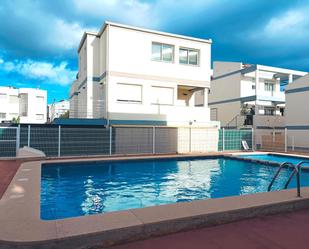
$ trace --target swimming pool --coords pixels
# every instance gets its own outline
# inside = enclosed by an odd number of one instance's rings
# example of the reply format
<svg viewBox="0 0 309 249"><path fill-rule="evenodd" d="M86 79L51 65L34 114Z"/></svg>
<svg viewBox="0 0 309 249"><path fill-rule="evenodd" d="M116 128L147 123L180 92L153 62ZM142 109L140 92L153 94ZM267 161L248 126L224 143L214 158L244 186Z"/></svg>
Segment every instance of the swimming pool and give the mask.
<svg viewBox="0 0 309 249"><path fill-rule="evenodd" d="M295 165L302 161L309 161L309 158L298 157L294 156L290 156L275 154L248 154L244 155L237 155L237 157L263 161L270 162L278 163L280 164L284 162L289 162L294 164ZM304 164L304 166L309 166L309 164Z"/></svg>
<svg viewBox="0 0 309 249"><path fill-rule="evenodd" d="M41 183L41 219L50 220L95 214L137 208L204 199L250 194L260 192L266 192L269 183L277 168L257 163L221 157L208 159L203 158L146 160L129 160L123 161L45 164L42 168ZM291 169L283 169L281 176L273 186L274 190L281 189L288 177ZM309 173L302 173L302 186L309 186ZM293 180L290 187L295 187L295 181Z"/></svg>

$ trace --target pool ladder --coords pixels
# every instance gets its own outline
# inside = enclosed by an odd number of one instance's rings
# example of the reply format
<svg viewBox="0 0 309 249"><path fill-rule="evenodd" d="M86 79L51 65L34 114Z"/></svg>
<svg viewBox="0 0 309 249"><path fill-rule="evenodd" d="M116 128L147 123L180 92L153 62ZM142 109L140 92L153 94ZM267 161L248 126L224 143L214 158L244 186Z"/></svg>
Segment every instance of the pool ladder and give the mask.
<svg viewBox="0 0 309 249"><path fill-rule="evenodd" d="M281 164L280 165L278 169L268 187L268 192L270 191L281 170L285 167L290 167L294 168L287 181L285 185L284 184L284 189L288 189L287 188L291 181L294 175L296 174L297 193L297 197L301 197L300 190L300 180L301 166L304 164L309 164L309 161L302 161L295 165L289 162L285 162Z"/></svg>

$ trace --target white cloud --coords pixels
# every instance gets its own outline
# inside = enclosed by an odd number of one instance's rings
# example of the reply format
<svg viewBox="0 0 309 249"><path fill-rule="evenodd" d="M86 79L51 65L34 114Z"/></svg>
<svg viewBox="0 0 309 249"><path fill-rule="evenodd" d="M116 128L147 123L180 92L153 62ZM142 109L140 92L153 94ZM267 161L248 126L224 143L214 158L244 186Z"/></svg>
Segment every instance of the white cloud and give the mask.
<svg viewBox="0 0 309 249"><path fill-rule="evenodd" d="M296 45L298 42L302 42L309 39L309 16L308 14L309 10L309 6L302 6L302 8L298 8L290 9L279 15L271 18L261 29L257 31L255 30L251 33L250 37L257 40L258 39L262 42L274 42L277 44L292 44Z"/></svg>
<svg viewBox="0 0 309 249"><path fill-rule="evenodd" d="M280 35L284 34L289 35L298 35L296 36L302 35L305 30L306 26L308 23L309 19L307 13L303 10L291 10L281 15L282 16L272 18L267 24L264 30L265 33L269 34Z"/></svg>
<svg viewBox="0 0 309 249"><path fill-rule="evenodd" d="M155 27L158 22L159 18L155 18L154 9L154 3L148 2L143 2L136 0L90 0L86 1L82 0L73 0L73 4L78 12L86 16L94 16L98 18L104 18L107 20L115 21L133 25L141 25L149 27Z"/></svg>
<svg viewBox="0 0 309 249"><path fill-rule="evenodd" d="M68 23L61 19L56 19L54 20L53 21L53 27L48 34L47 39L48 43L57 48L64 49L73 49L77 47L84 31L88 30L88 28L83 27L79 24L77 22L73 23Z"/></svg>
<svg viewBox="0 0 309 249"><path fill-rule="evenodd" d="M12 73L17 73L29 79L33 79L42 81L42 83L46 83L63 85L67 85L71 84L74 79L76 75L77 71L69 69L67 62L64 61L57 65L51 63L31 60L25 61L11 61L3 62L0 66L4 71Z"/></svg>

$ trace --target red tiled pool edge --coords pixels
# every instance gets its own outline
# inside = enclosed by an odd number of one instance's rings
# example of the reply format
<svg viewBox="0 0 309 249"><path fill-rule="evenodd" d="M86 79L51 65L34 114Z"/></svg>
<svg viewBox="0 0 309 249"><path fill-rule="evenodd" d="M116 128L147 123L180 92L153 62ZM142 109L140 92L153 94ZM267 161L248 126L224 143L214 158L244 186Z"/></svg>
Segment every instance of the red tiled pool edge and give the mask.
<svg viewBox="0 0 309 249"><path fill-rule="evenodd" d="M7 188L14 176L22 162L23 161L15 160L0 160L0 199L1 199Z"/></svg>

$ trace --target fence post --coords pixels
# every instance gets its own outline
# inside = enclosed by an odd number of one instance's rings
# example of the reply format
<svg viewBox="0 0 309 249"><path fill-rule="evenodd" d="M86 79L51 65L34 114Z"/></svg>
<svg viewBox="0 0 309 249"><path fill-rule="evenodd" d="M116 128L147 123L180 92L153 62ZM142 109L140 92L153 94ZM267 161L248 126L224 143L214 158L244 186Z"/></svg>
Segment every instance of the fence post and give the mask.
<svg viewBox="0 0 309 249"><path fill-rule="evenodd" d="M189 127L189 152L192 152L192 129L193 128Z"/></svg>
<svg viewBox="0 0 309 249"><path fill-rule="evenodd" d="M275 130L273 127L272 136L272 150L275 150Z"/></svg>
<svg viewBox="0 0 309 249"><path fill-rule="evenodd" d="M17 157L17 153L20 146L20 124L19 124L16 130L16 155Z"/></svg>
<svg viewBox="0 0 309 249"><path fill-rule="evenodd" d="M112 155L112 126L109 126L109 155Z"/></svg>
<svg viewBox="0 0 309 249"><path fill-rule="evenodd" d="M225 128L222 128L222 151L226 150L225 149Z"/></svg>
<svg viewBox="0 0 309 249"><path fill-rule="evenodd" d="M285 152L287 152L287 151L288 143L287 145L288 142L287 131L288 133L287 128L285 128L285 143L284 141L285 145Z"/></svg>
<svg viewBox="0 0 309 249"><path fill-rule="evenodd" d="M252 144L252 148L251 146L253 152L255 149L254 136L254 128L252 128L251 130L251 134L252 138L251 136Z"/></svg>
<svg viewBox="0 0 309 249"><path fill-rule="evenodd" d="M296 150L295 149L295 145L294 136L292 136L292 151Z"/></svg>
<svg viewBox="0 0 309 249"><path fill-rule="evenodd" d="M58 157L62 156L61 155L61 125L59 125L58 130Z"/></svg>
<svg viewBox="0 0 309 249"><path fill-rule="evenodd" d="M153 138L152 143L153 141L152 148L152 153L155 154L155 126L153 126L153 131L152 136L153 134Z"/></svg>
<svg viewBox="0 0 309 249"><path fill-rule="evenodd" d="M30 135L31 131L31 127L32 126L28 125L28 131L27 142L27 146L30 147L30 137L31 133Z"/></svg>

